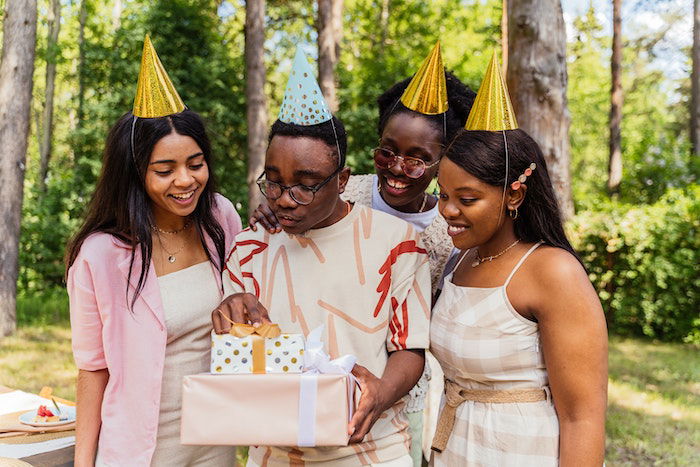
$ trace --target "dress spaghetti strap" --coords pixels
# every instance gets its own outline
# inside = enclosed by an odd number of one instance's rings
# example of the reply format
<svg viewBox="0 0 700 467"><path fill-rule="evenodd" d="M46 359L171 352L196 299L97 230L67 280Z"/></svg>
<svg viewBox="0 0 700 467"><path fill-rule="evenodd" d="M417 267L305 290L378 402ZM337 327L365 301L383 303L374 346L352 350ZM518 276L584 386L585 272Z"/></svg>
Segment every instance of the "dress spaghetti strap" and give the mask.
<svg viewBox="0 0 700 467"><path fill-rule="evenodd" d="M450 273L454 273L457 269L463 260L469 253L471 250L472 249L467 249L469 250L464 251L460 258L458 260L454 267L452 269Z"/></svg>
<svg viewBox="0 0 700 467"><path fill-rule="evenodd" d="M506 288L509 284L514 275L524 262L531 253L540 246L544 242L540 241L531 247L521 258L515 266L507 278L503 287Z"/></svg>

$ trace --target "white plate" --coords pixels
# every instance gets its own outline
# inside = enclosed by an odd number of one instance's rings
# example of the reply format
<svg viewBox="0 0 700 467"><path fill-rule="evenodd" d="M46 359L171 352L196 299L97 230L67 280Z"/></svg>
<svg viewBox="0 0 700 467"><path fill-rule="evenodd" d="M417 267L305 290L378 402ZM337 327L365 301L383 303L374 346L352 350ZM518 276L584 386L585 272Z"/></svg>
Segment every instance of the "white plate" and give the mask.
<svg viewBox="0 0 700 467"><path fill-rule="evenodd" d="M19 416L19 421L24 424L37 427L50 427L63 425L71 423L76 420L76 414L75 407L61 405L58 406L60 407L62 415L67 417L67 419L51 422L35 422L34 420L37 410L28 411ZM55 407L50 407L46 406L53 412L55 411Z"/></svg>

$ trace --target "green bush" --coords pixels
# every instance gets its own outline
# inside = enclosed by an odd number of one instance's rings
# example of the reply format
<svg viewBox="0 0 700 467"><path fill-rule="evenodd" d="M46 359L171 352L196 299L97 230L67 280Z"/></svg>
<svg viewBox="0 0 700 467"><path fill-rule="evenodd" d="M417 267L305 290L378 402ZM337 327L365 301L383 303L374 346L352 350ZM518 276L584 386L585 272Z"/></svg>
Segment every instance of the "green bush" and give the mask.
<svg viewBox="0 0 700 467"><path fill-rule="evenodd" d="M625 335L642 335L669 341L681 341L700 344L700 253L700 185L692 184L686 188L670 190L657 202L649 205L633 206L611 203L596 210L579 213L567 226L570 238L588 268L589 276L598 291L611 331Z"/></svg>
<svg viewBox="0 0 700 467"><path fill-rule="evenodd" d="M67 293L65 288L55 287L39 291L28 292L30 293L20 291L17 297L17 304L16 309L18 326L37 326L55 324L65 324L69 322L69 302Z"/></svg>

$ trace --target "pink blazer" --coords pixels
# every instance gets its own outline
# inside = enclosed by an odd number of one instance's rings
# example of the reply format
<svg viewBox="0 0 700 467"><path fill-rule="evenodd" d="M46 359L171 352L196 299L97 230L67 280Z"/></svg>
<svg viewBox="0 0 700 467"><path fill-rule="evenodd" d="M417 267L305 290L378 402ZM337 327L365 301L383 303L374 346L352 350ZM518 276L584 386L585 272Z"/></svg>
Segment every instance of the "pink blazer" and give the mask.
<svg viewBox="0 0 700 467"><path fill-rule="evenodd" d="M131 312L128 305L140 274L140 252L136 250L128 301L126 295L126 285L132 249L109 234L95 233L86 239L68 273L67 287L69 295L73 353L78 369L90 370L109 369L109 378L105 391L101 410L102 424L98 447L101 459L108 465L149 466L155 447L158 423L162 376L167 334L157 278L152 264L147 274L144 286ZM242 229L241 221L231 202L217 193L215 215L225 233L225 252L230 251L235 235ZM215 248L208 237L206 245L216 258ZM221 280L217 273L219 285Z"/></svg>

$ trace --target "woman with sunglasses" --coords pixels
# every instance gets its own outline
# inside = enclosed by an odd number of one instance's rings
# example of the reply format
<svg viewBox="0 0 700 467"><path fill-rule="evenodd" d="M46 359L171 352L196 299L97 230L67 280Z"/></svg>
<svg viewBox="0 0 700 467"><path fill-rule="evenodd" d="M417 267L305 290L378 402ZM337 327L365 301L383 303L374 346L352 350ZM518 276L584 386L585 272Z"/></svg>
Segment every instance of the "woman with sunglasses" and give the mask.
<svg viewBox="0 0 700 467"><path fill-rule="evenodd" d="M378 147L373 150L375 174L351 175L342 197L346 201L368 206L403 219L422 232L422 238L429 255L433 295L438 290L443 272L454 249L447 231L447 223L438 213L437 198L425 191L436 175L441 156L446 146L464 125L476 94L450 72L444 71L448 109L444 113L431 115L412 110L403 104L402 99L413 78L408 78L395 84L377 99L379 114L378 132L380 137ZM415 465L421 465L422 455L423 410L430 379L430 368L426 363L426 371L409 395L406 411L411 425L412 442L411 453ZM272 234L282 230L278 220L266 204L261 204L254 212L249 221L251 228L256 231L258 222Z"/></svg>

